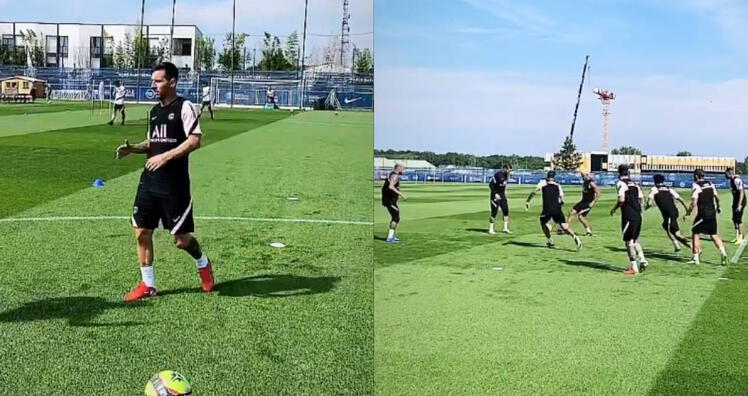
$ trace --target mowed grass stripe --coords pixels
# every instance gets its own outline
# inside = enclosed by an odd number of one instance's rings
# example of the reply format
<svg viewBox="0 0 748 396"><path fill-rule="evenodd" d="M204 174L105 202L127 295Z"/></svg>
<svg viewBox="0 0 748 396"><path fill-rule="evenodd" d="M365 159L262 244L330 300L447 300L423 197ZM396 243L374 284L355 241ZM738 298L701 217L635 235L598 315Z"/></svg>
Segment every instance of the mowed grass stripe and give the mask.
<svg viewBox="0 0 748 396"><path fill-rule="evenodd" d="M25 135L0 138L0 156L9 164L0 175L0 184L7 186L4 191L4 198L0 203L0 217L7 217L38 205L89 187L94 179L101 178L107 181L141 168L144 162L127 159L118 161L114 159L114 149L126 139L134 143L144 140L146 131L146 119L129 122L124 126L114 126L100 125L43 132ZM216 121L202 121L205 132L204 145L208 145L255 128L280 120L289 115L285 112L235 111L220 112ZM66 114L54 113L57 117L66 118Z"/></svg>
<svg viewBox="0 0 748 396"><path fill-rule="evenodd" d="M90 110L78 110L59 112L42 112L14 115L0 116L0 138L11 136L24 135L64 129L77 128L102 125L105 127L110 127L104 124L110 120L111 114L108 109L103 109L100 113L97 109L92 115ZM139 105L127 107L127 120L133 121L137 120L146 119L150 106Z"/></svg>
<svg viewBox="0 0 748 396"><path fill-rule="evenodd" d="M55 101L48 103L44 100L40 100L36 103L32 104L22 104L0 103L0 117L11 115L24 114L30 114L52 112L59 112L81 110L89 110L90 113L91 105L90 101Z"/></svg>
<svg viewBox="0 0 748 396"><path fill-rule="evenodd" d="M719 282L709 298L704 304L666 367L660 372L648 395L733 395L745 393L748 389L748 375L745 369L748 358L748 341L745 336L745 329L748 322L748 304L745 304L745 295L748 288L748 259L743 257L739 265L730 267L723 276L725 280Z"/></svg>
<svg viewBox="0 0 748 396"><path fill-rule="evenodd" d="M173 247L169 233L156 231L156 281L163 296L140 304L122 304L121 297L139 279L131 224L125 218L130 213L139 170L111 180L103 189L88 188L27 210L22 215L119 212L122 221L81 223L71 222L6 223L0 229L0 261L13 276L3 276L0 287L0 355L9 361L23 361L0 372L0 382L9 394L46 393L72 389L82 395L142 393L144 382L154 373L167 367L185 373L200 394L319 394L373 394L373 324L371 227L336 224L197 221L196 236L215 264L218 291L210 296L199 292L193 260ZM328 127L303 128L275 123L200 149L191 157L195 215L261 213L288 216L312 210L312 216L349 215L371 220L371 200L358 199L346 210L335 197L347 198L353 191L370 189L371 160L358 154L372 151L372 114L367 128L359 130L338 127L330 117ZM340 160L349 161L343 178L319 176L332 174ZM288 190L299 192L300 201L287 201ZM267 245L277 239L288 246L278 250ZM324 150L328 140L337 140L341 146ZM49 381L30 383L27 378L42 377ZM129 159L142 166L143 156Z"/></svg>
<svg viewBox="0 0 748 396"><path fill-rule="evenodd" d="M521 209L524 199L532 188L515 186L511 202L513 235L486 235L488 209L485 197L482 204L474 202L487 194L487 186L428 186L429 194L406 184L404 191L411 196L424 198L467 195L452 202L462 213L432 211L434 203L401 202L405 214L398 232L403 242L396 245L375 241L376 285L375 289L377 394L646 394L657 383L657 372L665 369L697 314L725 272L710 241L704 241L704 263L698 267L687 265L688 253L678 258L660 227L661 219L657 209L647 211L641 240L651 264L647 273L633 279L620 273L628 264L620 237L620 214L612 218L607 214L615 199L612 189L604 190L603 197L590 216L595 237L583 237L585 247L576 253L568 236L554 236L557 249L545 249L538 219L541 203L537 197L529 213ZM377 240L385 234L388 215L377 207L375 227ZM580 195L578 188L567 188L565 210L569 209ZM729 218L722 216L719 229L726 234L732 233ZM688 234L691 218L680 225ZM473 189L476 199L471 199L467 191ZM719 363L715 354L705 358ZM421 218L409 219L408 212ZM583 231L578 222L574 229ZM423 210L432 212L428 218Z"/></svg>

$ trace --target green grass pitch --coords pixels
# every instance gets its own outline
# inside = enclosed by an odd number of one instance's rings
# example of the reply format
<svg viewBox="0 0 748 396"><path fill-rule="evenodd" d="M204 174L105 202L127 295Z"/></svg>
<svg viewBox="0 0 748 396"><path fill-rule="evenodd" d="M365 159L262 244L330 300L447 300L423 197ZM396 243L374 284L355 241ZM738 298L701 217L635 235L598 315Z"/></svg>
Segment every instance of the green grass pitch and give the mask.
<svg viewBox="0 0 748 396"><path fill-rule="evenodd" d="M202 294L193 259L173 246L167 231L155 232L156 283L161 296L127 305L121 297L140 280L130 214L144 156L132 156L116 161L113 149L127 137L132 143L144 139L146 106L130 106L127 126L107 126L108 114L91 116L86 106L38 103L26 108L0 104L0 155L2 159L0 213L0 395L139 395L152 374L170 368L186 375L199 395L258 394L373 394L373 280L371 240L372 203L367 199L370 189L373 114L314 112L291 116L286 112L217 109L215 121L203 118L204 144L190 159L197 238L215 264L216 292ZM202 219L198 216L356 221L360 224L346 224ZM116 216L112 219L62 220L58 218ZM103 188L90 187L96 177L106 180ZM52 221L9 221L15 218L59 219ZM282 240L288 247L278 250L267 245Z"/></svg>
<svg viewBox="0 0 748 396"><path fill-rule="evenodd" d="M538 223L541 201L537 196L529 212L524 212L524 201L532 188L524 186L508 186L512 235L487 235L489 210L487 185L403 184L402 189L409 199L401 202L400 244L384 243L389 215L379 203L381 183L374 187L375 223L375 365L376 394L382 395L735 395L748 390L748 338L744 337L748 321L746 256L733 266L721 268L714 244L705 240L701 266L688 265L689 253L677 257L662 228L659 211L652 209L646 212L641 242L651 264L646 272L635 277L622 274L628 263L620 237L620 215L608 216L615 198L614 190L607 188L590 216L595 236L583 238L584 247L577 253L569 236L554 236L556 249L547 249ZM734 232L727 212L720 216L720 232L725 240L733 240ZM566 188L566 212L581 195L579 188ZM729 193L721 193L723 207L729 208ZM689 235L691 218L680 226ZM583 227L575 221L574 229L581 234ZM732 255L738 247L730 244L727 251Z"/></svg>

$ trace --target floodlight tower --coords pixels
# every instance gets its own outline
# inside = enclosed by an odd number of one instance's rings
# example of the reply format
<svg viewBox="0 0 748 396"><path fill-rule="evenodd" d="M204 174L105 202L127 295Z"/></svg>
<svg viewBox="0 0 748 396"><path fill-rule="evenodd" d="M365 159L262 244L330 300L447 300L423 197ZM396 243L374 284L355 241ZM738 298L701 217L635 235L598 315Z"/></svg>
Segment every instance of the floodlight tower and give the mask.
<svg viewBox="0 0 748 396"><path fill-rule="evenodd" d="M602 110L603 120L603 150L607 152L610 150L609 143L609 125L608 121L610 113L609 109L611 101L615 100L615 94L606 90L595 88L592 92L597 95L603 106L603 112Z"/></svg>
<svg viewBox="0 0 748 396"><path fill-rule="evenodd" d="M350 43L350 33L349 18L350 20L349 0L343 0L343 14L341 30L341 39L340 56L340 60L341 68L345 67L345 61L349 43Z"/></svg>

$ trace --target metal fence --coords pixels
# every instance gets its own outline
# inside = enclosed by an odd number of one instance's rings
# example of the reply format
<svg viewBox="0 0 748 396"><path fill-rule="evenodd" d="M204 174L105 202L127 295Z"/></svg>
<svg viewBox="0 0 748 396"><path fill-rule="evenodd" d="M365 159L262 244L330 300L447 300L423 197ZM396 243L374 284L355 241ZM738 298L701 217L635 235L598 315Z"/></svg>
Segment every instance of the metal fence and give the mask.
<svg viewBox="0 0 748 396"><path fill-rule="evenodd" d="M480 183L487 184L497 170L487 169L436 168L434 169L406 169L400 180L417 183ZM509 183L516 184L534 185L546 177L546 171L514 170L510 176ZM665 175L665 184L670 187L683 188L690 188L693 183L693 175L686 173L659 173ZM563 185L583 185L583 180L579 172L572 172L556 171L556 181ZM618 180L618 175L614 172L593 172L592 175L598 185L603 186L614 186ZM712 182L718 189L730 189L729 181L721 174L707 174L706 179ZM654 186L653 177L655 173L647 173L645 174L632 174L631 178L644 186ZM378 181L384 181L393 169L374 167L374 179ZM748 175L741 175L741 179L746 180Z"/></svg>

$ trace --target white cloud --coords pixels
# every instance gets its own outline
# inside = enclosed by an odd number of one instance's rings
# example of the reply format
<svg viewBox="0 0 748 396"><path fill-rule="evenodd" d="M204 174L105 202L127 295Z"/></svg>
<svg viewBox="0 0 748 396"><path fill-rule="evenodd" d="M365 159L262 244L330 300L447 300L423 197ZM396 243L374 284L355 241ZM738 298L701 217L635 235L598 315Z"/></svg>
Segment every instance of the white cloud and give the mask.
<svg viewBox="0 0 748 396"><path fill-rule="evenodd" d="M537 74L429 69L389 69L380 67L377 72L376 97L377 101L375 147L383 149L389 148L471 152L476 154L511 153L541 154L558 149L570 126L579 80L576 74ZM705 155L725 155L743 158L748 154L748 148L741 144L748 131L748 97L740 94L748 89L748 78L710 83L665 76L631 76L595 82L616 92L618 96L611 109L610 128L612 146L633 145L653 154L668 154L683 150ZM601 107L591 93L592 86L585 86L575 134L579 148L586 150L598 149L601 145Z"/></svg>
<svg viewBox="0 0 748 396"><path fill-rule="evenodd" d="M744 58L748 59L748 48L745 44L748 40L748 3L742 0L682 0L682 4L701 14L705 13L713 19L722 33L727 43L739 54Z"/></svg>

